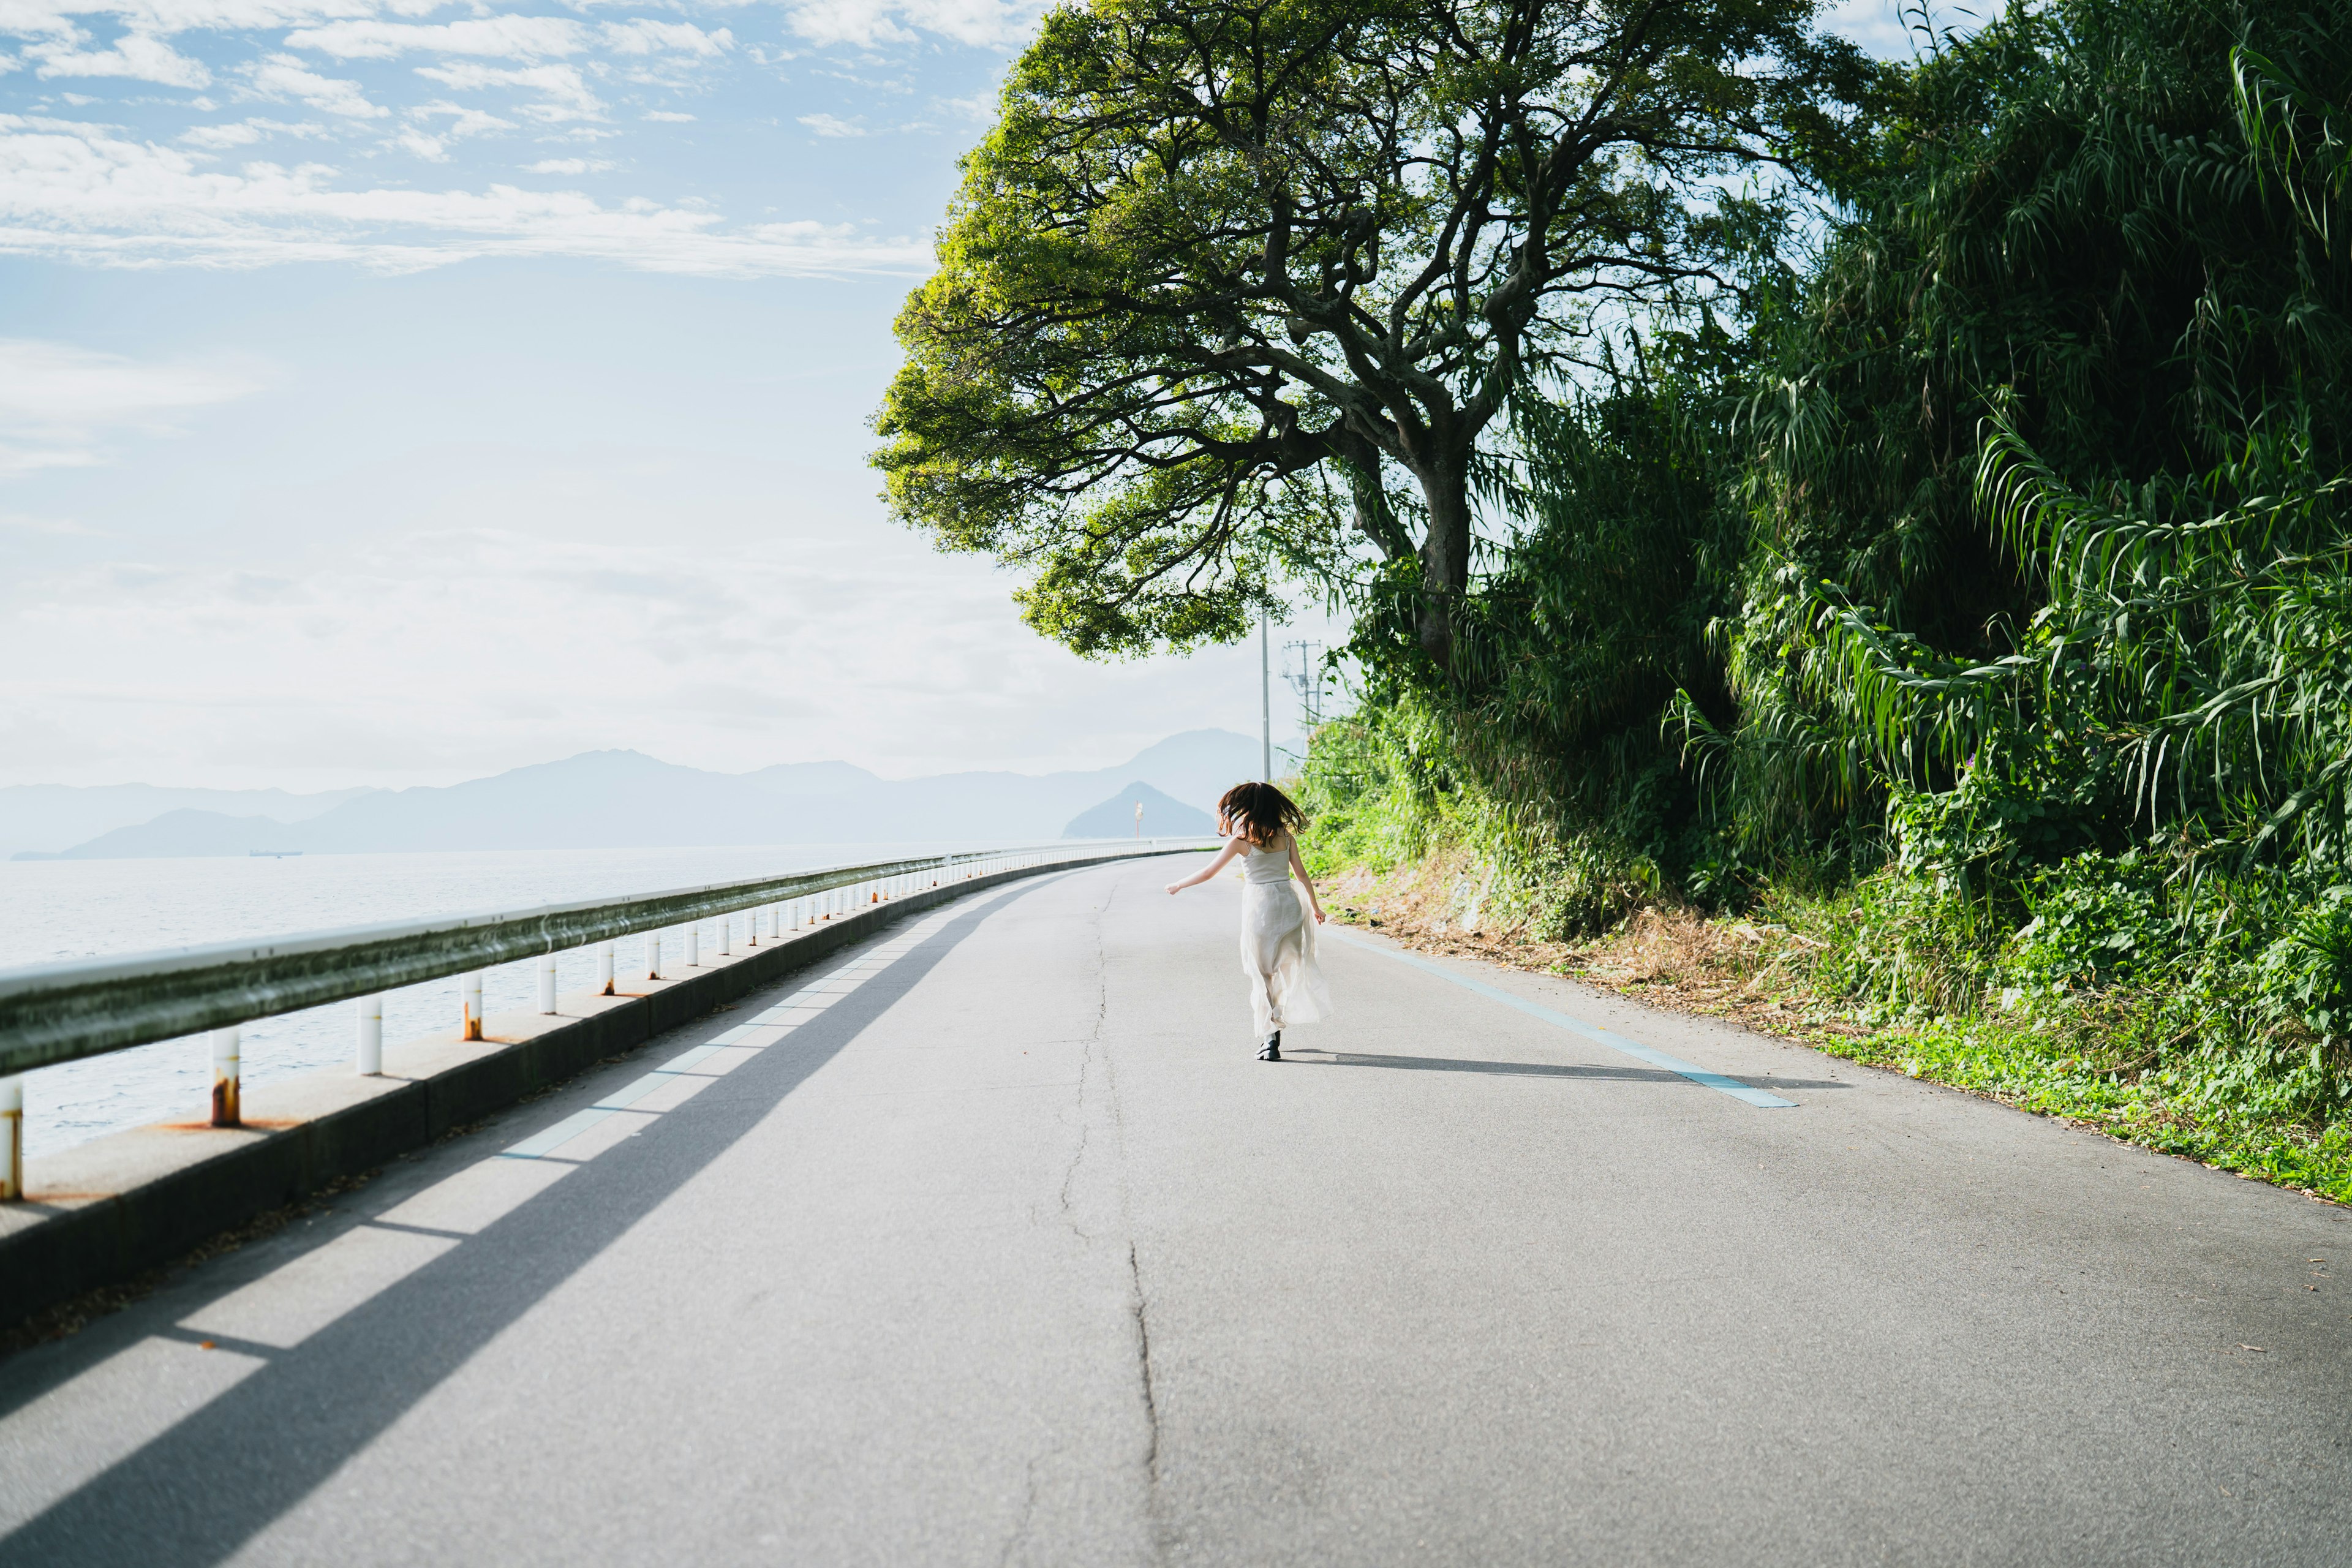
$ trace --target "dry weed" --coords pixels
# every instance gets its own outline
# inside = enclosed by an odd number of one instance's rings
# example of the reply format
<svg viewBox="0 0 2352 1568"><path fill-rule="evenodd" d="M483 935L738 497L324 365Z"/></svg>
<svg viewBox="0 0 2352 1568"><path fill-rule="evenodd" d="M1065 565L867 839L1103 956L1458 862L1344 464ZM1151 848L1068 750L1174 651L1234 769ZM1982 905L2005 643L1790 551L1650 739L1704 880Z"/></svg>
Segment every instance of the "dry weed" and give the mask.
<svg viewBox="0 0 2352 1568"><path fill-rule="evenodd" d="M1323 883L1324 902L1334 920L1375 930L1418 952L1479 959L1523 970L1560 974L1668 1010L1733 1019L1751 1028L1802 1043L1823 1033L1850 1037L1867 1033L1811 999L1803 988L1813 943L1782 928L1708 917L1686 905L1649 904L1598 939L1578 944L1544 940L1521 922L1499 921L1466 904L1462 889L1472 880L1472 858L1458 852L1381 874L1358 868Z"/></svg>

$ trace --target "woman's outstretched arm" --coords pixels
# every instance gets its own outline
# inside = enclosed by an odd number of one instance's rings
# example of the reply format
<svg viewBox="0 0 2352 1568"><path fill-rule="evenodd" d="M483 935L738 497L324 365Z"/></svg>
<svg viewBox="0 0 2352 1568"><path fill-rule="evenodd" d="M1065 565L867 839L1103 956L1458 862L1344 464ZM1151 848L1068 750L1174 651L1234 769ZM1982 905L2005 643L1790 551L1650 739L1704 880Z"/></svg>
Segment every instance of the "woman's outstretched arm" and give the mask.
<svg viewBox="0 0 2352 1568"><path fill-rule="evenodd" d="M1166 891L1172 895L1189 887L1195 886L1209 880L1223 868L1246 844L1246 839L1237 836L1228 841L1223 849L1209 865L1193 874L1167 885Z"/></svg>
<svg viewBox="0 0 2352 1568"><path fill-rule="evenodd" d="M1324 923L1326 920L1313 884L1306 869L1297 842L1294 834L1289 840L1288 854L1292 870L1306 889L1309 905L1318 924Z"/></svg>

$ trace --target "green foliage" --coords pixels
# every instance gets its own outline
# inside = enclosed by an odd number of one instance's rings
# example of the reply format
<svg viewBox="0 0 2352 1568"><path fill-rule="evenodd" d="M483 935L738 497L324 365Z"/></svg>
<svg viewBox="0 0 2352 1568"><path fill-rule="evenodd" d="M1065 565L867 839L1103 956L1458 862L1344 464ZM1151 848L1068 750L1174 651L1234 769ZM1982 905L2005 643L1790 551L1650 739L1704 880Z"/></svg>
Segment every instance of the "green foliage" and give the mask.
<svg viewBox="0 0 2352 1568"><path fill-rule="evenodd" d="M2074 858L2038 875L2030 890L2027 903L2032 916L2015 936L2008 967L2014 979L2043 994L2162 981L2166 968L2190 935L2168 905L2160 864L2136 849L2112 858L2093 853Z"/></svg>
<svg viewBox="0 0 2352 1568"><path fill-rule="evenodd" d="M2310 108L2352 86L2338 17L2188 0L2071 0L2011 16L1920 64L1877 178L1864 182L1748 415L1759 442L1748 492L1759 515L1729 663L1744 721L1734 744L1751 776L1742 804L1759 830L1874 805L1899 788L1944 793L1965 773L1980 799L2048 804L2043 858L2122 843L2154 826L2252 839L2341 832L2343 531L2336 476L2351 458L2352 404L2341 387L2352 331L2326 163L2335 123Z"/></svg>
<svg viewBox="0 0 2352 1568"><path fill-rule="evenodd" d="M1470 850L1471 868L1459 900L1456 918L1478 912L1553 941L1603 930L1662 890L1656 866L1607 834L1530 831L1504 801L1473 780L1457 761L1458 720L1409 700L1319 727L1296 791L1314 826L1303 842L1310 872L1321 876L1359 867L1382 872L1452 849Z"/></svg>
<svg viewBox="0 0 2352 1568"><path fill-rule="evenodd" d="M2261 0L2050 0L1934 47L1900 76L1867 153L1814 170L1840 197L1818 254L1792 271L1759 251L1737 312L1655 314L1577 380L1519 392L1486 495L1509 525L1465 596L1453 663L1415 661L1395 604L1366 595L1354 652L1367 677L1360 734L1410 720L1421 770L1451 791L1405 843L1456 843L1506 871L1562 933L1597 930L1651 896L1743 911L1795 932L1794 984L1873 1028L1899 1065L2125 1130L2136 1138L2352 1195L2352 5ZM1333 820L1362 807L1335 773L1322 807Z"/></svg>
<svg viewBox="0 0 2352 1568"><path fill-rule="evenodd" d="M2299 1025L2318 1037L2315 1051L2352 1039L2352 886L2336 885L2292 916L2282 934L2262 954L2257 966L2259 994L2274 1019Z"/></svg>
<svg viewBox="0 0 2352 1568"><path fill-rule="evenodd" d="M962 187L938 241L940 268L909 300L897 327L908 358L876 420L892 510L949 549L992 553L1024 572L1029 621L1083 653L1122 653L1234 637L1280 575L1349 581L1368 553L1410 600L1417 643L1442 666L1451 659L1451 613L1472 572L1474 475L1494 455L1495 424L1528 378L1591 356L1596 327L1639 305L1686 309L1741 286L1738 262L1782 221L1780 202L1728 186L1738 171L1792 158L1834 166L1851 158L1850 102L1869 97L1879 76L1850 46L1814 33L1811 0L1089 0L1052 9L1005 83L997 127L964 162Z"/></svg>

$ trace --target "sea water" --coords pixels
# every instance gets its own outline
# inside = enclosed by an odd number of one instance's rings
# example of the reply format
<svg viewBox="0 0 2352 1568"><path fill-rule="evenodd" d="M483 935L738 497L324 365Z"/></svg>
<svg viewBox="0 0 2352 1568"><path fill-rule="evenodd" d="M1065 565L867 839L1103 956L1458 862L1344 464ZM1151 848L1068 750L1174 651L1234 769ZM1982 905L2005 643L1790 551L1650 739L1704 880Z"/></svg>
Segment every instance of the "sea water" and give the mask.
<svg viewBox="0 0 2352 1568"><path fill-rule="evenodd" d="M819 867L908 858L980 846L902 843L604 850L562 850L0 862L0 969L447 915L503 911L601 898L619 899ZM206 1039L194 1036L38 1069L25 1076L26 1154L34 1157L141 1123L208 1116L211 1063ZM246 1024L241 1036L242 1076L248 1086L354 1060L357 1004L347 1002ZM457 1030L461 1015L457 976L386 994L383 1030L386 1045ZM486 1014L536 1006L536 960L485 971L483 1005ZM558 955L559 992L593 989L596 952L592 947ZM642 964L642 938L623 938L616 950L619 974ZM664 959L674 965L683 958L673 936Z"/></svg>

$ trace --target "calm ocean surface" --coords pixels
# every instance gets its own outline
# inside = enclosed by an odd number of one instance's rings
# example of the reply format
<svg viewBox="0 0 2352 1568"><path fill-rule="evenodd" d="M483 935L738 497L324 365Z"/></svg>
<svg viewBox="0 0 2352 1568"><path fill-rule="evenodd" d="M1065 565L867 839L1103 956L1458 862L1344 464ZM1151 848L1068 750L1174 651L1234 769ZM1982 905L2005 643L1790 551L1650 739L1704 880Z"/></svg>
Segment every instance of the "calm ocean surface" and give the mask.
<svg viewBox="0 0 2352 1568"><path fill-rule="evenodd" d="M0 968L434 916L493 911L601 897L623 897L788 871L979 847L900 843L738 847L384 854L289 858L0 862ZM205 1115L210 1088L209 1049L202 1037L165 1042L39 1070L26 1076L26 1149L32 1157L141 1123ZM349 1002L245 1025L241 1043L244 1080L254 1085L353 1058L356 1005ZM458 981L453 977L387 994L383 1035L387 1045L456 1028ZM533 1005L533 967L516 963L485 973L484 1007L488 1014ZM593 949L559 956L559 990L585 990L593 983ZM623 939L621 963L635 961L638 939Z"/></svg>

